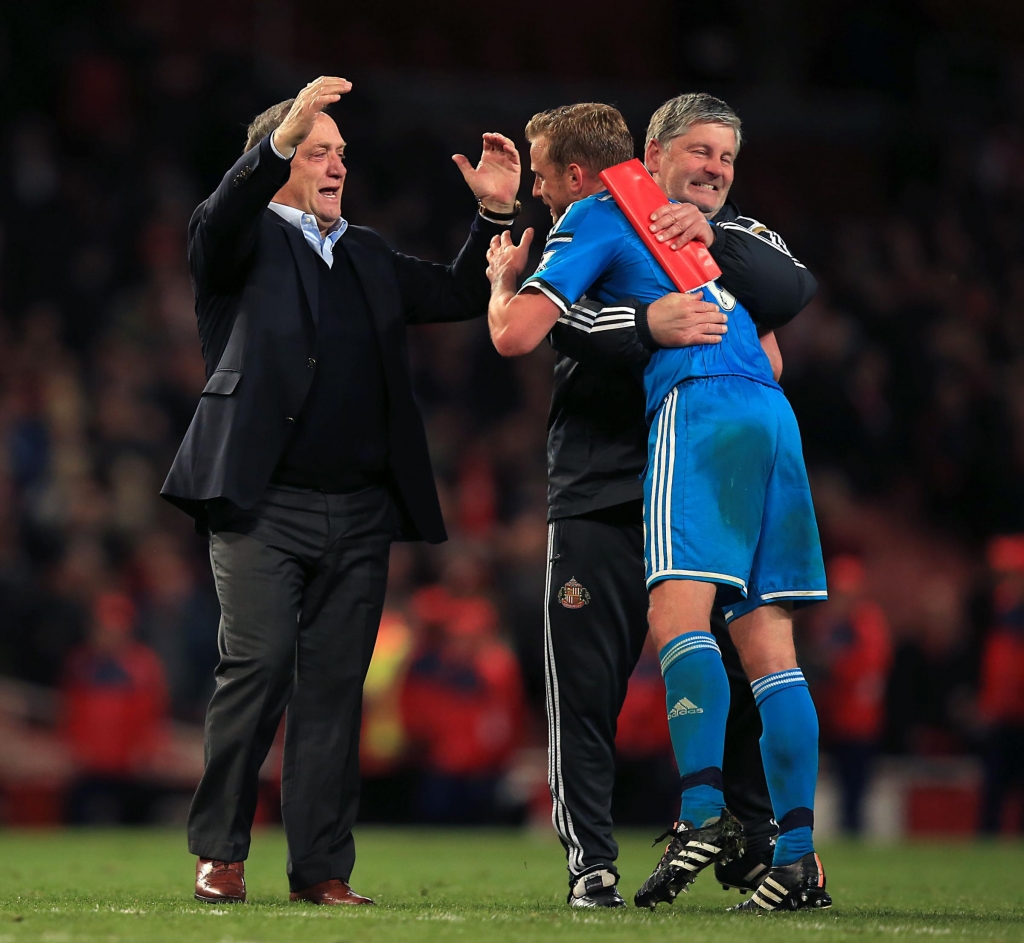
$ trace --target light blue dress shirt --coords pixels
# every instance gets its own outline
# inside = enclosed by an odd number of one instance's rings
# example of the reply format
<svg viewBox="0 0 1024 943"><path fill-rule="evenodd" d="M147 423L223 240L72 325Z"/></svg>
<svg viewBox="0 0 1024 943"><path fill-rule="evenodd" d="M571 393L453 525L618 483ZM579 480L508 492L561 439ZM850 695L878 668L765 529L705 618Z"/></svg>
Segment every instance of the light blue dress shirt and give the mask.
<svg viewBox="0 0 1024 943"><path fill-rule="evenodd" d="M316 254L322 258L329 267L333 267L333 247L348 227L348 223L343 217L322 237L318 227L316 217L299 209L272 201L268 207L287 222L301 231L306 241Z"/></svg>

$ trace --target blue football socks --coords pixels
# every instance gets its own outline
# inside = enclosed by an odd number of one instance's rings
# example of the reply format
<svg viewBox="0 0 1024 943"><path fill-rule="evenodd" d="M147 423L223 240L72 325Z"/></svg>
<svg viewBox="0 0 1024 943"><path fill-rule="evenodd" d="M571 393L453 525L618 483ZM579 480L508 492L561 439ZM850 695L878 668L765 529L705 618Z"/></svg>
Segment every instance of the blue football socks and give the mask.
<svg viewBox="0 0 1024 943"><path fill-rule="evenodd" d="M763 732L760 742L763 763L772 804L780 830L772 863L778 867L791 864L813 850L813 810L818 764L818 722L815 708L802 672L797 668L773 673L752 682L751 686L762 720Z"/></svg>
<svg viewBox="0 0 1024 943"><path fill-rule="evenodd" d="M665 682L669 729L674 752L681 777L682 794L680 820L687 820L699 828L706 820L719 817L724 809L721 768L723 759L725 729L730 700L728 680L714 636L710 632L699 631L677 636L658 653Z"/></svg>

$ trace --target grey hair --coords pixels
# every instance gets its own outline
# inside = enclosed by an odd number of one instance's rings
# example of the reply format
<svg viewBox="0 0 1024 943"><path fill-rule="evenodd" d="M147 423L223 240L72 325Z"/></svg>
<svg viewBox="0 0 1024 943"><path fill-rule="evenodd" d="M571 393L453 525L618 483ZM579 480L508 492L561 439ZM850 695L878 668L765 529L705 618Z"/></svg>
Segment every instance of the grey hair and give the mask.
<svg viewBox="0 0 1024 943"><path fill-rule="evenodd" d="M656 110L652 116L646 133L646 143L655 140L665 146L673 139L687 133L694 125L709 123L724 124L734 129L737 154L742 143L741 120L727 103L706 93L685 93L667 101Z"/></svg>
<svg viewBox="0 0 1024 943"><path fill-rule="evenodd" d="M295 99L291 98L271 106L256 117L247 129L247 141L243 153L248 152L259 144L264 137L277 130L287 116Z"/></svg>

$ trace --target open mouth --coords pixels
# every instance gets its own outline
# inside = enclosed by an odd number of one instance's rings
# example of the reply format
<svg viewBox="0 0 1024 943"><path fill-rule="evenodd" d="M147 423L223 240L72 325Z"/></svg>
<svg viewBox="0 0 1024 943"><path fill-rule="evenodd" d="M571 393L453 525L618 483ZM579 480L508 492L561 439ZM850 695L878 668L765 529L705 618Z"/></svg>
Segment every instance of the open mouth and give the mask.
<svg viewBox="0 0 1024 943"><path fill-rule="evenodd" d="M319 189L320 196L330 200L336 200L339 196L340 188L336 187L325 187Z"/></svg>
<svg viewBox="0 0 1024 943"><path fill-rule="evenodd" d="M711 192L717 192L718 188L717 186L711 183L703 182L691 182L691 186Z"/></svg>

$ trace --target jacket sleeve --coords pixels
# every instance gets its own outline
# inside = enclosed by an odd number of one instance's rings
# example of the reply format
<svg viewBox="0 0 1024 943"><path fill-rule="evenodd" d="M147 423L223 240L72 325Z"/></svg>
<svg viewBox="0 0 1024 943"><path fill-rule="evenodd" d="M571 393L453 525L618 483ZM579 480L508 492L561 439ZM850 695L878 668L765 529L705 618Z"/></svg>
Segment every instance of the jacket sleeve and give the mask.
<svg viewBox="0 0 1024 943"><path fill-rule="evenodd" d="M792 256L782 238L753 218L741 217L714 223L715 240L709 250L723 272L720 283L744 305L762 330L774 330L789 322L807 305L817 290L817 283L806 267Z"/></svg>
<svg viewBox="0 0 1024 943"><path fill-rule="evenodd" d="M424 261L392 250L392 257L397 278L406 322L412 324L462 321L485 315L490 297L490 284L486 276L487 261L486 254L492 237L509 228L507 224L497 224L484 219L477 213L474 217L468 238L453 263L446 265Z"/></svg>
<svg viewBox="0 0 1024 943"><path fill-rule="evenodd" d="M652 353L641 341L640 327L646 328L646 305L640 304L634 299L628 299L606 306L585 299L571 306L568 312L559 318L549 336L549 342L556 351L584 365L626 372L642 385L644 371Z"/></svg>
<svg viewBox="0 0 1024 943"><path fill-rule="evenodd" d="M817 283L806 267L792 256L781 237L750 217L738 217L734 220L715 223L715 240L710 250L723 272L719 282L749 310L760 329L773 330L786 324L807 305L817 290ZM560 319L549 337L554 349L579 362L628 370L641 379L651 353L660 348L647 323L647 305L629 299L603 308L589 301L579 303Z"/></svg>
<svg viewBox="0 0 1024 943"><path fill-rule="evenodd" d="M214 192L194 213L189 225L188 255L191 274L196 285L215 289L234 283L254 249L261 219L275 193L288 181L291 162L280 157L273 151L268 134L256 147L242 155L226 174Z"/></svg>

